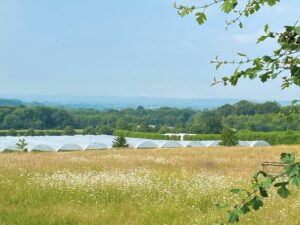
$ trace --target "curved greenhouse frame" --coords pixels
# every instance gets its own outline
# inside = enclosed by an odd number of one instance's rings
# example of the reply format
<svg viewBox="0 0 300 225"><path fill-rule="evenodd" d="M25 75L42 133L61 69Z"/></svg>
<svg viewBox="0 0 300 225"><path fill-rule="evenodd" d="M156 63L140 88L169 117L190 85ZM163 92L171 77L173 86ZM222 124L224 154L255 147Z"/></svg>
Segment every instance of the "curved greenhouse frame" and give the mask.
<svg viewBox="0 0 300 225"><path fill-rule="evenodd" d="M206 147L204 143L200 141L192 141L188 142L185 144L184 143L184 147Z"/></svg>
<svg viewBox="0 0 300 225"><path fill-rule="evenodd" d="M239 146L248 147L267 147L271 145L267 142L265 141L261 141L262 140L258 141L239 141Z"/></svg>
<svg viewBox="0 0 300 225"><path fill-rule="evenodd" d="M29 147L29 151L31 152L33 151L48 152L56 152L55 148L48 144L35 144L37 145L33 145L32 147Z"/></svg>
<svg viewBox="0 0 300 225"><path fill-rule="evenodd" d="M95 142L88 144L85 148L85 150L105 150L110 148L103 143L99 142Z"/></svg>
<svg viewBox="0 0 300 225"><path fill-rule="evenodd" d="M175 141L166 141L159 146L161 148L181 148L183 147L179 142Z"/></svg>
<svg viewBox="0 0 300 225"><path fill-rule="evenodd" d="M154 142L148 141L143 141L139 143L135 146L135 149L147 149L158 148L158 144L157 146Z"/></svg>
<svg viewBox="0 0 300 225"><path fill-rule="evenodd" d="M83 149L82 147L76 144L72 143L67 143L69 144L63 144L60 148L59 146L58 151L82 151Z"/></svg>
<svg viewBox="0 0 300 225"><path fill-rule="evenodd" d="M222 141L201 141L205 146L206 147L218 147L220 142Z"/></svg>

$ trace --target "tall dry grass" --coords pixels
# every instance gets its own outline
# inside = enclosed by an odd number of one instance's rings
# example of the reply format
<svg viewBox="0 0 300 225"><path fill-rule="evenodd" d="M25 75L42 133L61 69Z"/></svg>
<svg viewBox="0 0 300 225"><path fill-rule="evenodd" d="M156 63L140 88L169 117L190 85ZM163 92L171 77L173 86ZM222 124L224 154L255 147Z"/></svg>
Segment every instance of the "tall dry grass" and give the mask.
<svg viewBox="0 0 300 225"><path fill-rule="evenodd" d="M145 224L211 224L217 219L222 217L224 212L216 209L213 204L233 200L227 191L234 187L246 187L251 175L260 168L261 163L265 161L277 161L281 152L294 152L300 156L300 146L278 146L263 148L242 148L238 147L226 148L188 148L184 149L124 150L93 151L55 153L22 153L0 154L0 224L102 224L109 225L128 224L132 225ZM259 212L246 216L241 224L258 225L266 224L281 225L300 224L298 213L300 213L300 195L299 190L294 190L294 198L283 200L274 195L268 200L264 209Z"/></svg>

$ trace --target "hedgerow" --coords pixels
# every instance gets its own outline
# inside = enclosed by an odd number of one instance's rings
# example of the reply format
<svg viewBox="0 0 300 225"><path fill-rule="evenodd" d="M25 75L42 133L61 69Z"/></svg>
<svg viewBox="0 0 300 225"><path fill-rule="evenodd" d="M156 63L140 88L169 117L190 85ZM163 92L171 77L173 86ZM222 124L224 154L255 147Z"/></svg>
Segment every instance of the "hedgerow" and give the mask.
<svg viewBox="0 0 300 225"><path fill-rule="evenodd" d="M167 136L157 133L138 132L134 132L122 130L115 130L114 133L115 136L121 136L135 138L151 139L160 140L180 140L180 137L178 136Z"/></svg>
<svg viewBox="0 0 300 225"><path fill-rule="evenodd" d="M238 131L237 136L238 140L245 141L252 141L263 140L267 142L272 145L277 145L286 144L290 145L295 144L300 144L300 132L293 131L277 132L262 132L242 131ZM185 135L184 140L194 141L209 140L220 140L222 135L218 134L199 134L195 135Z"/></svg>

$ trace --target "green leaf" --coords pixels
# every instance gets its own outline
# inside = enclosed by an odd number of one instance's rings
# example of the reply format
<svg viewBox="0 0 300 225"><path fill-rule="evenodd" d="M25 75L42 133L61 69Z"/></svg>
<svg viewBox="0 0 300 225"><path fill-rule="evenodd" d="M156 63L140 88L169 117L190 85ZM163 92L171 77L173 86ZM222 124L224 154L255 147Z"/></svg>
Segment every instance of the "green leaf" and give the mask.
<svg viewBox="0 0 300 225"><path fill-rule="evenodd" d="M295 160L295 154L283 153L281 155L281 159L280 157L281 162L286 163L293 163Z"/></svg>
<svg viewBox="0 0 300 225"><path fill-rule="evenodd" d="M206 15L204 15L206 14L202 12L198 12L197 14L196 12L196 19L199 25L202 25L207 19Z"/></svg>
<svg viewBox="0 0 300 225"><path fill-rule="evenodd" d="M216 70L217 70L221 67L222 63L223 62L220 62L216 64Z"/></svg>
<svg viewBox="0 0 300 225"><path fill-rule="evenodd" d="M182 6L176 7L176 3L175 6L178 10L179 11L177 11L180 16L183 17L191 13L195 10L195 6L189 7Z"/></svg>
<svg viewBox="0 0 300 225"><path fill-rule="evenodd" d="M268 33L269 27L269 25L267 23L264 27L264 32L267 33Z"/></svg>
<svg viewBox="0 0 300 225"><path fill-rule="evenodd" d="M260 37L259 37L256 43L258 44L258 43L262 42L267 38L269 37L267 36L262 36Z"/></svg>
<svg viewBox="0 0 300 225"><path fill-rule="evenodd" d="M228 223L235 223L239 222L239 215L235 212L228 212L227 215L227 219Z"/></svg>
<svg viewBox="0 0 300 225"><path fill-rule="evenodd" d="M278 2L281 0L268 0L265 2L267 2L269 6L273 6Z"/></svg>
<svg viewBox="0 0 300 225"><path fill-rule="evenodd" d="M263 203L258 197L254 197L250 202L250 204L251 204L253 209L256 211L260 209L262 206L263 208Z"/></svg>
<svg viewBox="0 0 300 225"><path fill-rule="evenodd" d="M296 185L294 186L300 187L300 176L294 176L290 178L289 181L291 185Z"/></svg>
<svg viewBox="0 0 300 225"><path fill-rule="evenodd" d="M236 6L237 4L237 0L224 0L223 4L222 4L221 8L223 12L228 13L232 11Z"/></svg>
<svg viewBox="0 0 300 225"><path fill-rule="evenodd" d="M297 34L300 35L300 26L296 27L294 29Z"/></svg>
<svg viewBox="0 0 300 225"><path fill-rule="evenodd" d="M300 77L300 67L296 66L297 65L293 65L290 67L291 75L291 76L297 78L295 79L299 79Z"/></svg>
<svg viewBox="0 0 300 225"><path fill-rule="evenodd" d="M247 55L243 53L238 52L237 54L242 57L246 57Z"/></svg>
<svg viewBox="0 0 300 225"><path fill-rule="evenodd" d="M242 30L243 26L243 23L241 22L239 24L239 26Z"/></svg>
<svg viewBox="0 0 300 225"><path fill-rule="evenodd" d="M240 209L242 213L242 214L246 214L250 212L250 208L246 205L248 204L244 204Z"/></svg>
<svg viewBox="0 0 300 225"><path fill-rule="evenodd" d="M277 192L282 198L286 198L290 195L290 191L286 188L286 185L284 185L280 187Z"/></svg>
<svg viewBox="0 0 300 225"><path fill-rule="evenodd" d="M262 184L265 189L267 189L272 185L273 181L273 179L269 178L267 178Z"/></svg>
<svg viewBox="0 0 300 225"><path fill-rule="evenodd" d="M259 188L260 194L261 196L265 198L269 197L267 192L265 188L260 186Z"/></svg>
<svg viewBox="0 0 300 225"><path fill-rule="evenodd" d="M294 164L290 165L284 167L284 172L290 177L291 177L298 174L299 173L299 169L300 169L298 165L297 164Z"/></svg>
<svg viewBox="0 0 300 225"><path fill-rule="evenodd" d="M288 182L279 182L281 183L277 183L273 186L275 187L278 187L285 186L289 184Z"/></svg>
<svg viewBox="0 0 300 225"><path fill-rule="evenodd" d="M271 57L266 55L267 56L263 56L262 59L264 62L272 62L273 60Z"/></svg>
<svg viewBox="0 0 300 225"><path fill-rule="evenodd" d="M256 181L258 181L258 178L260 175L264 177L267 177L269 175L264 171L261 171L257 172L257 173L253 175L253 179Z"/></svg>
<svg viewBox="0 0 300 225"><path fill-rule="evenodd" d="M264 83L265 82L269 79L271 78L272 71L267 71L269 72L264 73L259 76L260 80Z"/></svg>

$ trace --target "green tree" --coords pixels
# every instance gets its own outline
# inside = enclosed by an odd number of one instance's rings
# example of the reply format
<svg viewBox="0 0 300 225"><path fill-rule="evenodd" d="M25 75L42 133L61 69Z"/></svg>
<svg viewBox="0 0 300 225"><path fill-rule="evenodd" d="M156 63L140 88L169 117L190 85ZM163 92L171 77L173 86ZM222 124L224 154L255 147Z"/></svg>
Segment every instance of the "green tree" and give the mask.
<svg viewBox="0 0 300 225"><path fill-rule="evenodd" d="M113 130L110 126L106 125L105 125L101 127L98 127L97 130L97 134L111 135L113 134Z"/></svg>
<svg viewBox="0 0 300 225"><path fill-rule="evenodd" d="M75 129L71 126L66 126L64 130L64 135L70 135L71 136L76 134Z"/></svg>
<svg viewBox="0 0 300 225"><path fill-rule="evenodd" d="M125 130L129 127L128 126L124 119L118 119L118 120L116 124L116 128L118 129Z"/></svg>
<svg viewBox="0 0 300 225"><path fill-rule="evenodd" d="M236 146L238 143L238 139L236 135L236 131L233 129L229 127L225 126L222 131L221 136L221 140L222 140L220 144L220 145L227 146Z"/></svg>
<svg viewBox="0 0 300 225"><path fill-rule="evenodd" d="M150 132L151 130L149 126L146 122L143 122L139 125L138 126L137 131L142 132Z"/></svg>
<svg viewBox="0 0 300 225"><path fill-rule="evenodd" d="M221 132L222 130L222 125L221 120L215 117L211 117L213 118L210 118L204 123L205 133L212 134L216 134Z"/></svg>
<svg viewBox="0 0 300 225"><path fill-rule="evenodd" d="M115 148L127 148L129 147L129 143L128 145L126 138L123 136L119 136L114 139L112 147Z"/></svg>
<svg viewBox="0 0 300 225"><path fill-rule="evenodd" d="M256 109L256 104L253 103L245 100L243 100L239 102L234 105L235 109L235 114L238 115L255 115Z"/></svg>
<svg viewBox="0 0 300 225"><path fill-rule="evenodd" d="M280 110L280 106L277 102L273 102L270 101L260 104L257 105L256 113L261 114L268 114L278 112Z"/></svg>
<svg viewBox="0 0 300 225"><path fill-rule="evenodd" d="M226 117L234 113L235 109L235 107L229 104L226 104L222 106L217 108L216 111L216 116L221 117Z"/></svg>
<svg viewBox="0 0 300 225"><path fill-rule="evenodd" d="M82 132L83 135L95 135L96 133L95 129L91 126L87 126L89 127L84 128Z"/></svg>
<svg viewBox="0 0 300 225"><path fill-rule="evenodd" d="M165 125L161 127L159 131L160 134L165 134L170 132L170 128L167 126Z"/></svg>

